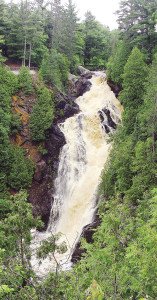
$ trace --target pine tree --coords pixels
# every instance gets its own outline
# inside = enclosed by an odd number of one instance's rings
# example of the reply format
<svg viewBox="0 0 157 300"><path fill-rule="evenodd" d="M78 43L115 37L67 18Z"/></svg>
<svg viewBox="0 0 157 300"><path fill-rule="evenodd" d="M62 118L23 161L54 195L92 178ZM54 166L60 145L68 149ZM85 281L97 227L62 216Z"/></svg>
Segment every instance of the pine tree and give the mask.
<svg viewBox="0 0 157 300"><path fill-rule="evenodd" d="M77 17L75 5L72 2L72 0L69 0L65 8L64 17L63 15L64 20L64 24L62 40L62 47L64 54L68 57L69 61L72 61L74 54L75 56L76 51L76 47L75 45L76 41L76 37L77 21L78 20Z"/></svg>
<svg viewBox="0 0 157 300"><path fill-rule="evenodd" d="M51 48L55 49L60 52L60 50L62 47L62 37L64 25L63 23L63 19L64 9L62 5L61 4L61 0L53 0L55 1L51 1L51 13L52 31Z"/></svg>
<svg viewBox="0 0 157 300"><path fill-rule="evenodd" d="M89 10L85 15L84 28L85 41L84 54L84 64L94 69L99 67L101 68L105 67L105 66L110 55L111 48L110 37L110 33L109 28L102 25L98 22L96 21L94 16L93 16Z"/></svg>
<svg viewBox="0 0 157 300"><path fill-rule="evenodd" d="M139 48L147 53L149 61L150 59L151 61L153 48L155 47L157 40L157 34L155 31L155 24L156 24L154 16L155 12L156 12L157 0L138 0L140 1L132 0L123 0L120 4L120 9L118 12L118 19L119 27L122 31L125 38L131 43L132 47L138 46Z"/></svg>
<svg viewBox="0 0 157 300"><path fill-rule="evenodd" d="M121 85L123 80L122 76L124 72L124 67L126 63L128 57L130 53L130 50L128 46L124 41L120 40L117 44L116 46L113 54L110 58L107 65L108 74L108 78L112 80L114 83L119 84Z"/></svg>
<svg viewBox="0 0 157 300"><path fill-rule="evenodd" d="M45 139L45 130L49 128L50 128L51 125L53 121L54 115L54 111L52 94L51 93L46 87L42 87L39 91L38 89L38 99L36 104L33 108L33 111L31 115L30 122L30 128L32 139L36 141L41 141Z"/></svg>
<svg viewBox="0 0 157 300"><path fill-rule="evenodd" d="M24 66L20 68L19 76L18 77L19 89L21 89L22 90L24 94L28 95L32 93L33 89L32 81L32 77L28 68Z"/></svg>
<svg viewBox="0 0 157 300"><path fill-rule="evenodd" d="M123 90L121 94L120 98L125 106L125 107L136 108L142 103L143 99L144 90L145 82L147 76L148 70L144 61L144 57L143 55L138 48L134 48L131 53L124 68L123 81Z"/></svg>

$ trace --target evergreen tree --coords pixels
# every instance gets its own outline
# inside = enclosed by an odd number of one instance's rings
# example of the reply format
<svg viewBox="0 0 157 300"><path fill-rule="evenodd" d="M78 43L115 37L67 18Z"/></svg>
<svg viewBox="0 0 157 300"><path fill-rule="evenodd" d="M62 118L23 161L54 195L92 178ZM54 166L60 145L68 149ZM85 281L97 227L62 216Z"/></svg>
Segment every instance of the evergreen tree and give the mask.
<svg viewBox="0 0 157 300"><path fill-rule="evenodd" d="M30 252L29 247L31 239L31 234L30 230L36 226L40 227L42 224L40 220L33 217L32 212L32 206L28 203L27 198L27 194L24 190L19 193L6 200L8 209L2 221L0 221L0 230L1 234L0 245L0 287L0 299L33 299L33 300L37 299L35 296L36 294L32 284L33 273L30 266Z"/></svg>
<svg viewBox="0 0 157 300"><path fill-rule="evenodd" d="M8 176L8 182L10 187L14 189L19 190L23 188L27 188L30 187L31 184L34 171L34 169L33 162L25 157L25 154L23 150L19 147L11 147L11 153L10 157L11 163L10 170Z"/></svg>
<svg viewBox="0 0 157 300"><path fill-rule="evenodd" d="M77 17L75 9L75 5L72 2L72 0L69 0L65 8L64 19L64 33L62 37L63 49L64 54L68 57L69 61L71 61L75 53L76 32L77 26Z"/></svg>
<svg viewBox="0 0 157 300"><path fill-rule="evenodd" d="M45 83L47 83L56 86L59 90L63 90L64 91L66 87L68 77L69 65L68 58L67 60L66 56L60 53L59 53L54 49L52 49L49 53L48 50L45 54L43 59L42 62L40 70L41 75Z"/></svg>
<svg viewBox="0 0 157 300"><path fill-rule="evenodd" d="M148 137L152 137L153 143L153 151L155 151L156 145L155 146L156 141L157 125L157 102L156 98L157 90L157 52L154 56L153 62L151 67L146 85L146 92L144 96L144 103L141 111L139 114L140 124L142 139Z"/></svg>
<svg viewBox="0 0 157 300"><path fill-rule="evenodd" d="M58 50L56 51L61 51L62 45L62 37L64 25L63 23L63 19L64 9L62 5L61 4L61 0L53 0L55 1L51 1L51 13L52 31L51 48Z"/></svg>
<svg viewBox="0 0 157 300"><path fill-rule="evenodd" d="M2 55L2 45L4 45L4 41L3 36L0 35L0 63L4 62L5 60L5 59Z"/></svg>
<svg viewBox="0 0 157 300"><path fill-rule="evenodd" d="M31 115L30 122L30 128L32 139L36 141L41 141L45 139L45 130L49 128L50 128L51 125L53 121L54 115L53 97L51 92L45 87L43 87L39 90L38 91L38 98L37 102L33 108L33 111Z"/></svg>
<svg viewBox="0 0 157 300"><path fill-rule="evenodd" d="M122 76L124 72L124 67L126 63L128 57L130 53L130 49L129 48L124 41L120 40L117 44L117 46L115 47L113 55L110 58L107 65L108 74L108 78L112 80L114 83L119 84L121 85L123 81L123 76Z"/></svg>
<svg viewBox="0 0 157 300"><path fill-rule="evenodd" d="M96 21L94 16L88 11L87 12L85 16L84 29L85 39L84 60L84 64L94 69L100 67L104 68L106 64L110 54L111 49L110 38L110 32L108 28L108 27L103 26L98 22Z"/></svg>
<svg viewBox="0 0 157 300"><path fill-rule="evenodd" d="M19 76L18 77L19 89L20 89L27 95L32 93L33 89L32 83L32 79L29 69L26 67L24 66L20 68Z"/></svg>
<svg viewBox="0 0 157 300"><path fill-rule="evenodd" d="M123 0L120 4L120 9L118 12L118 17L119 27L122 31L124 35L127 40L127 42L131 43L132 47L136 46L140 47L140 49L145 51L147 53L149 61L152 57L152 52L154 47L155 47L157 39L157 34L155 31L155 20L154 15L156 11L157 1L151 0L138 0L140 1L132 0Z"/></svg>
<svg viewBox="0 0 157 300"><path fill-rule="evenodd" d="M11 188L19 190L20 188L29 186L31 182L33 174L33 166L31 162L25 158L22 149L13 147L10 142L10 138L11 130L13 123L13 117L11 109L11 97L17 89L18 85L18 81L17 76L4 67L0 65L0 79L1 83L0 92L0 117L1 115L0 122L0 138L1 142L0 151L1 176L0 192L4 192L7 188Z"/></svg>
<svg viewBox="0 0 157 300"><path fill-rule="evenodd" d="M136 121L136 116L139 106L142 104L143 100L144 90L146 77L147 77L148 70L144 61L143 55L138 48L134 48L131 53L124 68L123 81L123 89L120 95L120 98L125 107L124 118L125 125L125 130L129 133L133 131L134 125Z"/></svg>

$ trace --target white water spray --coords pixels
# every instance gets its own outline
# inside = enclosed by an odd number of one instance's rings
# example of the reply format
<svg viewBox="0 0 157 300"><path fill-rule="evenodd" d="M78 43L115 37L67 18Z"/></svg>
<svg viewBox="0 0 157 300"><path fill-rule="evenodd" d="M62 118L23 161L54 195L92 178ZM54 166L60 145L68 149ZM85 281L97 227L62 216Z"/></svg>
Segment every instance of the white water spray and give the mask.
<svg viewBox="0 0 157 300"><path fill-rule="evenodd" d="M108 133L113 131L105 110L109 111L110 117L114 124L118 123L121 117L122 107L107 84L105 76L102 72L96 72L93 76L91 80L92 85L90 90L76 100L80 108L80 113L67 119L64 123L60 124L60 129L64 134L66 142L61 151L59 159L59 164L58 175L55 181L55 187L54 202L52 208L48 227L47 231L40 233L34 230L33 239L31 247L33 251L40 246L41 242L51 236L51 234L61 233L60 242L66 241L68 249L66 253L62 254L56 253L55 257L63 269L69 268L70 264L70 259L73 252L74 248L80 237L83 227L92 222L96 206L96 195L101 173L110 151L111 145L108 141ZM53 257L42 260L40 265L35 254L32 254L32 265L35 272L41 277L46 275L55 268L55 263Z"/></svg>

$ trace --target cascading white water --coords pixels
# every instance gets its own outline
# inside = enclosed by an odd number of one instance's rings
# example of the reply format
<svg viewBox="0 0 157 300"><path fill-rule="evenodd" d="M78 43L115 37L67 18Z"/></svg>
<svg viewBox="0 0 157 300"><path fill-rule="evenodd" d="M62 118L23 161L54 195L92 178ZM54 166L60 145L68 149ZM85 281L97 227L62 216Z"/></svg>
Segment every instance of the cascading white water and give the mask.
<svg viewBox="0 0 157 300"><path fill-rule="evenodd" d="M112 120L116 125L119 121L121 116L122 107L107 84L104 73L96 71L91 80L92 85L90 90L76 100L80 108L80 113L67 119L64 123L60 124L60 129L64 134L66 142L62 149L60 154L58 175L55 181L55 188L54 201L51 212L48 228L46 232L42 233L35 231L33 234L32 251L39 247L41 242L53 234L60 232L62 235L59 242L66 241L68 249L66 253L62 254L56 253L55 256L58 262L65 270L70 264L70 259L75 246L81 234L83 227L92 222L96 206L96 195L101 173L110 151L111 145L108 141L108 134L105 132L114 131L109 123L105 108L109 111ZM38 276L44 276L55 267L55 262L49 257L43 260L40 265L35 254L32 254L32 265Z"/></svg>

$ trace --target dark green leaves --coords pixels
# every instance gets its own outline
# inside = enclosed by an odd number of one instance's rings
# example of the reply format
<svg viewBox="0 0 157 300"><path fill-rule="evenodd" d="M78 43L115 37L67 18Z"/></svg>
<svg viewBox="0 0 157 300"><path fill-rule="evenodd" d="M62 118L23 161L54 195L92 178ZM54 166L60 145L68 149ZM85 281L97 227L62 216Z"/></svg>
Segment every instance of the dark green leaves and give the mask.
<svg viewBox="0 0 157 300"><path fill-rule="evenodd" d="M38 96L37 103L34 105L30 120L30 128L32 139L36 141L41 141L45 139L45 130L49 128L50 128L51 125L53 121L54 115L54 111L53 96L52 92L45 87L41 87L38 91Z"/></svg>

